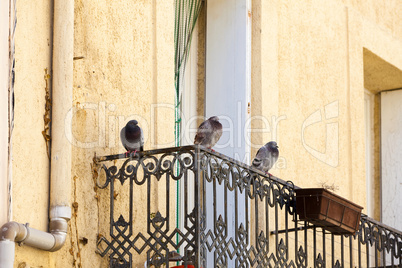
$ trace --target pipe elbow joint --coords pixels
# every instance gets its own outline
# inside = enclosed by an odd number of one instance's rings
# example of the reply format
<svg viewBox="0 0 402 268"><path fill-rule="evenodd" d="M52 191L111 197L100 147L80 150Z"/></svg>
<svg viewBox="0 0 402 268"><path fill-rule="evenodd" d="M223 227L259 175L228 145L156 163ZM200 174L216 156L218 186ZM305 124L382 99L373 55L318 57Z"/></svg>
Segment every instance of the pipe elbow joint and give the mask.
<svg viewBox="0 0 402 268"><path fill-rule="evenodd" d="M0 232L0 241L8 241L17 242L22 241L28 236L28 232L26 227L23 224L12 221L6 223L1 227Z"/></svg>
<svg viewBox="0 0 402 268"><path fill-rule="evenodd" d="M54 245L49 251L53 252L59 250L64 244L66 240L68 228L68 224L66 219L64 218L54 218L50 220L49 230L52 235L53 235L54 239L55 240Z"/></svg>
<svg viewBox="0 0 402 268"><path fill-rule="evenodd" d="M53 247L48 251L52 251L51 252L57 251L61 248L62 248L66 240L67 233L59 232L55 233L52 233L53 236L55 240L55 243Z"/></svg>

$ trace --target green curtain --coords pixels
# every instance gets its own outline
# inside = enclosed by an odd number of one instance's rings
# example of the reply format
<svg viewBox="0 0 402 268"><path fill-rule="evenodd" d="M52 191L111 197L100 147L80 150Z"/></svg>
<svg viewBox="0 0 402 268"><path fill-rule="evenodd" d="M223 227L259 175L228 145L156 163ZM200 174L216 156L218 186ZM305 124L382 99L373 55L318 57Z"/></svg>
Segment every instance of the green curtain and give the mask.
<svg viewBox="0 0 402 268"><path fill-rule="evenodd" d="M187 59L191 44L192 33L203 4L204 0L175 0L175 31L174 35L175 45L175 146L180 146L180 139L181 109L182 101L181 103L182 81ZM177 181L176 188L176 227L179 228L180 220L180 186L179 181ZM179 166L177 162L177 168L176 173L179 174ZM179 236L177 233L176 242L179 243Z"/></svg>
<svg viewBox="0 0 402 268"><path fill-rule="evenodd" d="M181 103L182 81L186 62L191 44L192 33L203 4L204 0L176 0L175 3L175 70L175 119L175 145L180 147L180 141Z"/></svg>

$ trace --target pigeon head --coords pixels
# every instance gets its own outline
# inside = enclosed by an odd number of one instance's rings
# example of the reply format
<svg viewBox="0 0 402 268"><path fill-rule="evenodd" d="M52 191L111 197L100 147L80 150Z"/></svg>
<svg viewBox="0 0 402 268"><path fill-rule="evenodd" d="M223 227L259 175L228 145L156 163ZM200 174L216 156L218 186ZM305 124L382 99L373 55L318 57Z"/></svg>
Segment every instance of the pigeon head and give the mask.
<svg viewBox="0 0 402 268"><path fill-rule="evenodd" d="M217 116L213 116L211 117L207 120L218 121L219 121L219 118Z"/></svg>
<svg viewBox="0 0 402 268"><path fill-rule="evenodd" d="M126 125L125 129L125 133L127 140L129 140L138 139L141 135L141 131L139 125L138 127L138 122L135 120L130 120Z"/></svg>
<svg viewBox="0 0 402 268"><path fill-rule="evenodd" d="M275 141L271 141L269 142L265 145L265 146L269 148L279 148L276 142Z"/></svg>
<svg viewBox="0 0 402 268"><path fill-rule="evenodd" d="M275 141L271 141L269 142L265 145L269 151L273 153L273 154L277 156L278 154L279 156L279 151L278 149L279 147Z"/></svg>

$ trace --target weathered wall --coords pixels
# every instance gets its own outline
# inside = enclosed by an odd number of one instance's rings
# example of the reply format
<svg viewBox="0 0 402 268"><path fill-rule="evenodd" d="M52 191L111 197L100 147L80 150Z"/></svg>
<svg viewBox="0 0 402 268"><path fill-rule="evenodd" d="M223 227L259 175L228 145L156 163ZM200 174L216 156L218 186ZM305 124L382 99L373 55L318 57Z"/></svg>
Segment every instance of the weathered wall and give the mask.
<svg viewBox="0 0 402 268"><path fill-rule="evenodd" d="M42 133L44 129L45 99L46 89L45 68L49 74L51 69L52 27L52 20L53 14L52 1L41 1L37 2L27 1L17 1L17 26L15 38L15 103L14 126L12 141L12 220L23 223L29 223L31 227L41 230L46 231L48 226L49 172L50 167L46 144ZM15 267L24 262L33 267L49 267L48 259L49 253L26 247L16 246Z"/></svg>
<svg viewBox="0 0 402 268"><path fill-rule="evenodd" d="M400 80L402 40L400 33L402 29L400 24L402 1L390 1L386 3L387 7L378 7L380 2L354 1L253 1L252 54L252 113L254 130L265 129L265 132L253 133L252 142L257 147L252 150L253 156L258 148L269 140L277 140L279 145L280 158L271 173L285 180L290 180L300 187L330 187L338 194L365 207L366 203L364 99L364 88L385 89L390 86L397 85L401 86ZM375 165L376 178L374 194L377 201L373 217L379 220L379 166ZM378 63L367 50L382 58L384 68L379 68ZM378 148L374 151L379 155Z"/></svg>
<svg viewBox="0 0 402 268"><path fill-rule="evenodd" d="M306 2L274 1L253 1L253 37L252 116L262 115L266 118L269 132L254 135L254 144L261 145L271 139L278 139L281 157L272 173L286 180L290 180L302 187L310 187L335 186L337 193L362 205L366 205L364 130L364 90L365 74L363 66L363 49L367 48L391 63L397 68L401 69L401 37L400 15L401 1L387 2L387 7L380 6L379 2L371 3L360 1L312 1ZM254 125L257 129L265 126L261 121L254 121Z"/></svg>
<svg viewBox="0 0 402 268"><path fill-rule="evenodd" d="M75 1L74 74L72 113L73 117L72 131L73 135L72 200L74 207L66 244L60 251L53 253L44 252L27 247L17 247L15 267L24 263L32 267L106 267L108 259L95 254L97 234L108 234L108 193L95 192L91 167L93 154L102 155L125 152L119 138L120 130L129 119L137 119L145 133L146 149L172 146L174 142L174 49L174 8L173 1L137 1L109 2ZM45 111L45 68L51 69L52 6L50 1L37 2L17 1L18 16L15 96L16 100L15 123L13 142L13 220L20 222L29 222L31 227L47 231L48 215L49 162L42 132L44 128L43 116ZM121 192L117 198L118 208L123 210L125 193ZM154 205L159 207L160 203L158 196L163 197L163 192L155 195ZM140 209L134 217L145 220L144 212ZM77 242L84 237L88 239L87 246ZM141 266L145 263L144 258L136 260L135 264ZM140 199L145 197L138 193L135 197Z"/></svg>
<svg viewBox="0 0 402 268"><path fill-rule="evenodd" d="M78 205L77 215L72 219L73 239L75 244L71 247L75 259L85 267L94 267L93 263L105 267L108 259L95 255L97 234L107 235L109 231L108 206L108 190L99 191L95 194L90 165L95 152L100 155L121 153L125 151L120 142L120 130L129 119L137 119L145 134L145 149L172 146L174 142L174 112L173 108L174 96L174 34L174 8L173 1L129 1L117 2L103 1L99 2L85 1L76 1L75 10L75 57L84 57L74 61L74 104L75 112L73 129L74 139L77 141L73 148L73 169L72 173L75 178L74 190L74 200ZM136 210L134 215L135 227L145 229L144 220L139 225L140 220L146 219L145 210L138 207L140 202L144 203L146 190L134 194ZM116 210L122 211L126 208L127 192L117 188ZM88 238L89 243L79 249L76 242L82 236ZM158 207L159 199L163 197L163 193L155 194L154 205ZM145 258L135 259L135 265L142 266ZM56 256L55 261L56 266L61 265ZM98 195L100 202L95 199ZM81 258L76 254L80 253Z"/></svg>
<svg viewBox="0 0 402 268"><path fill-rule="evenodd" d="M273 174L303 187L320 187L324 184L337 187L337 193L360 204L365 204L365 184L363 100L365 80L364 47L398 69L402 69L401 36L401 1L387 1L386 5L378 1L316 1L302 2L254 0L253 4L252 53L252 116L263 116L253 121L253 127L270 131L253 134L253 153L268 140L277 139L280 147L281 158ZM95 254L97 234L107 233L107 193L94 191L91 168L93 153L100 155L112 154L124 151L119 140L119 131L127 120L137 118L146 134L146 149L171 146L174 142L174 74L174 1L97 1L75 0L75 30L73 104L73 141L72 200L77 208L70 223L70 230L66 245L59 252L49 253L26 247L17 247L15 267L24 263L32 267L79 267L105 267L108 259ZM45 68L51 71L52 1L35 2L19 0L17 6L15 105L15 127L13 136L12 189L13 221L29 222L31 227L47 231L48 214L49 164L45 141L43 137L46 87ZM163 189L155 189L155 207L163 202ZM122 210L125 193L121 193L117 198ZM88 245L77 244L82 237L88 238ZM144 219L143 211L137 211L136 217ZM143 258L135 261L139 267L143 262ZM152 104L164 104L159 109ZM140 192L136 198L144 200Z"/></svg>
<svg viewBox="0 0 402 268"><path fill-rule="evenodd" d="M341 0L340 2L356 11L363 20L369 21L376 26L373 33L377 33L377 34L381 31L386 31L392 36L398 39L402 36L402 27L400 23L400 18L402 10L402 6L400 0L392 0L385 2L378 1L374 0L363 1L345 0Z"/></svg>
<svg viewBox="0 0 402 268"><path fill-rule="evenodd" d="M1 126L0 129L0 148L2 148L0 155L0 223L6 222L8 219L8 148L9 147L8 140L8 107L9 69L9 39L10 41L9 32L9 19L10 9L8 1L2 1L0 4L0 56L0 103L0 122Z"/></svg>

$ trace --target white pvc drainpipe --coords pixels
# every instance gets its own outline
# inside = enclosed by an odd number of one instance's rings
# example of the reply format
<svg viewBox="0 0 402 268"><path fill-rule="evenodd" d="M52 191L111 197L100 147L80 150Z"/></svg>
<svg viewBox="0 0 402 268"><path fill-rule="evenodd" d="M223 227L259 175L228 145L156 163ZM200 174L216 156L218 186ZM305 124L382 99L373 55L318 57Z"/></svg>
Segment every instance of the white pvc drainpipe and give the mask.
<svg viewBox="0 0 402 268"><path fill-rule="evenodd" d="M52 118L52 127L51 132L52 138L51 149L50 195L49 228L49 232L40 231L16 222L9 222L3 225L0 230L0 268L13 268L15 249L15 242L22 243L29 246L48 251L55 251L61 248L64 244L66 239L68 227L67 223L71 216L70 198L71 192L71 144L67 139L65 133L65 118L72 104L73 59L74 27L74 0L54 0L54 22L53 45L53 57Z"/></svg>

